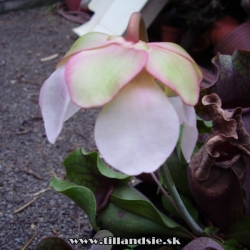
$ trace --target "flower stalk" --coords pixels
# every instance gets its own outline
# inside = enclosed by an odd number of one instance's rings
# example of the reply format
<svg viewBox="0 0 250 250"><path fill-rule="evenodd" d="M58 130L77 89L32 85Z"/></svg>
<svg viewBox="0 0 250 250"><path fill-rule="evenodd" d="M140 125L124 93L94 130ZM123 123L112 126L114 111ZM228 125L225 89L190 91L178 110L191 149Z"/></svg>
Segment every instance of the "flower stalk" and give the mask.
<svg viewBox="0 0 250 250"><path fill-rule="evenodd" d="M154 173L151 173L151 175L154 180L157 184L162 192L166 197L170 203L176 210L176 211L180 212L179 211L172 198L167 192L162 185Z"/></svg>
<svg viewBox="0 0 250 250"><path fill-rule="evenodd" d="M177 208L177 210L183 219L188 225L191 229L194 234L198 236L200 236L204 235L204 232L200 226L196 223L187 210L175 186L170 173L168 167L165 162L165 164L160 168L160 170L164 183L166 184L170 194Z"/></svg>

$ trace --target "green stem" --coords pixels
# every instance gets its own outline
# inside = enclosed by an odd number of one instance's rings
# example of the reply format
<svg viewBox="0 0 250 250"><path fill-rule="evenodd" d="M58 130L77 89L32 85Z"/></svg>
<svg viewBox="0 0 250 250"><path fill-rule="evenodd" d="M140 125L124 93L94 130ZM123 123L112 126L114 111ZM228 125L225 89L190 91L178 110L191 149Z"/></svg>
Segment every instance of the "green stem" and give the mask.
<svg viewBox="0 0 250 250"><path fill-rule="evenodd" d="M178 192L171 177L168 167L165 163L160 169L164 183L166 184L169 192L181 216L185 221L191 229L194 234L198 236L200 236L204 235L204 232L200 227L193 219L187 210L185 206L182 201L181 197L180 197Z"/></svg>

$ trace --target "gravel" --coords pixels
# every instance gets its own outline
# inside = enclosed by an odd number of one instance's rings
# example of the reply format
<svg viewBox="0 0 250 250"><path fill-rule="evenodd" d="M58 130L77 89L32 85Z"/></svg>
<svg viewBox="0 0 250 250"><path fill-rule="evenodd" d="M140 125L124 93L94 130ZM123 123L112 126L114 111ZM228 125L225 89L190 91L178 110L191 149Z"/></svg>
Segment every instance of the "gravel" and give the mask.
<svg viewBox="0 0 250 250"><path fill-rule="evenodd" d="M45 134L43 122L38 104L39 91L46 78L52 73L59 58L63 56L77 37L71 30L77 25L52 12L50 6L22 11L12 12L0 16L0 28L1 32L0 41L1 50L0 57L0 177L0 246L2 250L21 249L36 233L35 237L26 249L34 249L35 245L44 237L56 235L65 239L77 237L88 237L91 229L86 215L69 199L51 189L43 192L34 202L18 212L14 212L38 196L34 196L35 193L48 188L51 177L55 174L59 177L63 177L65 172L61 163L65 157L77 147L82 146L88 151L96 149L93 139L93 127L97 112L97 109L81 110L66 122L58 140L54 145L49 144ZM39 59L44 58L58 53L57 58L43 62Z"/></svg>

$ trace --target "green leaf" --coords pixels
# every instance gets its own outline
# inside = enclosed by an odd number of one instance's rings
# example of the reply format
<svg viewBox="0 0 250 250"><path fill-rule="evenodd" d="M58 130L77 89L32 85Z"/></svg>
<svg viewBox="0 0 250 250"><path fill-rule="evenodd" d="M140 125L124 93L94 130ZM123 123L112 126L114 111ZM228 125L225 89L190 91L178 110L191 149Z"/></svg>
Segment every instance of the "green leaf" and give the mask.
<svg viewBox="0 0 250 250"><path fill-rule="evenodd" d="M64 160L63 165L65 166L66 170L67 179L72 182L78 185L86 187L94 193L96 200L97 211L101 210L106 206L113 188L118 184L126 185L130 178L131 177L124 174L115 171L109 167L102 161L97 152L87 153L82 149L78 148L73 152Z"/></svg>
<svg viewBox="0 0 250 250"><path fill-rule="evenodd" d="M210 133L212 128L212 121L206 121L202 119L202 118L197 115L196 117L197 119L197 128L199 132L199 134L208 133Z"/></svg>
<svg viewBox="0 0 250 250"><path fill-rule="evenodd" d="M165 226L161 224L155 222L143 216L137 214L121 207L116 205L111 202L98 216L98 222L101 226L101 227L106 229L110 231L117 237L128 238L132 238L146 236L158 235L167 236L165 235L184 237L182 238L187 238L188 236L182 233L178 234L178 230L172 229Z"/></svg>
<svg viewBox="0 0 250 250"><path fill-rule="evenodd" d="M179 161L177 153L174 151L167 160L166 163L170 172L171 176L176 187L179 192L184 195L189 197L193 197L189 187L188 179L187 174L188 164L184 164ZM166 187L165 183L164 186L165 187Z"/></svg>
<svg viewBox="0 0 250 250"><path fill-rule="evenodd" d="M198 121L202 121L200 122L204 123L204 125L208 127L212 127L212 121L207 121L203 120L200 116L196 115L196 120Z"/></svg>
<svg viewBox="0 0 250 250"><path fill-rule="evenodd" d="M234 239L238 241L239 243L250 247L250 217L246 217L242 219L237 221L225 234L225 239Z"/></svg>
<svg viewBox="0 0 250 250"><path fill-rule="evenodd" d="M115 179L123 181L125 185L129 180L130 176L117 172L109 167L102 161L97 152L85 153L84 149L78 148L73 152L64 160L63 164L66 170L67 179L79 185L87 187L94 192L99 188L100 184L108 181L107 178L111 179Z"/></svg>
<svg viewBox="0 0 250 250"><path fill-rule="evenodd" d="M87 215L89 219L91 224L96 232L97 231L99 230L99 226L97 226L96 221L96 204L95 197L93 193L90 189L87 188L82 186L78 186L75 184L66 180L62 180L58 179L55 177L53 177L50 183L50 186L54 188L56 191L61 193L65 195L75 202Z"/></svg>
<svg viewBox="0 0 250 250"><path fill-rule="evenodd" d="M128 247L132 248L132 249L137 247L139 245L128 245Z"/></svg>
<svg viewBox="0 0 250 250"><path fill-rule="evenodd" d="M185 206L189 213L195 221L199 224L198 219L198 212L194 206L194 205L190 198L184 196L180 194L180 196ZM182 219L182 218L176 210L169 201L163 193L162 195L162 203L165 209L171 214L177 217Z"/></svg>
<svg viewBox="0 0 250 250"><path fill-rule="evenodd" d="M227 241L226 241L223 246L225 250L247 250L247 249L241 246L236 240L232 239L231 239Z"/></svg>
<svg viewBox="0 0 250 250"><path fill-rule="evenodd" d="M219 233L220 229L215 227L206 227L204 230L205 233L209 236L214 236L218 231Z"/></svg>
<svg viewBox="0 0 250 250"><path fill-rule="evenodd" d="M189 239L191 238L190 233L186 229L175 222L166 216L162 213L142 194L133 187L120 187L115 189L111 197L110 201L116 206L124 211L132 213L136 217L140 216L142 221L142 219L150 221L150 223L158 225L159 230L157 232L162 234L176 236ZM128 220L127 223L135 223L135 221ZM119 214L115 218L119 220ZM164 228L163 232L161 230Z"/></svg>
<svg viewBox="0 0 250 250"><path fill-rule="evenodd" d="M114 170L109 167L103 162L99 156L97 158L97 166L99 171L102 175L107 177L108 178L122 180L126 181L125 182L125 184L129 181L131 177L122 173L120 173Z"/></svg>
<svg viewBox="0 0 250 250"><path fill-rule="evenodd" d="M35 249L36 250L73 250L73 248L64 240L58 237L47 237L38 243Z"/></svg>
<svg viewBox="0 0 250 250"><path fill-rule="evenodd" d="M92 225L95 230L98 231L99 227L96 223L96 214L108 204L110 195L116 185L126 185L130 178L131 177L117 172L110 168L102 161L97 152L87 153L82 149L78 148L65 159L63 163L66 169L67 180L60 180L54 177L51 181L50 185L57 191L67 196L75 202L87 214Z"/></svg>

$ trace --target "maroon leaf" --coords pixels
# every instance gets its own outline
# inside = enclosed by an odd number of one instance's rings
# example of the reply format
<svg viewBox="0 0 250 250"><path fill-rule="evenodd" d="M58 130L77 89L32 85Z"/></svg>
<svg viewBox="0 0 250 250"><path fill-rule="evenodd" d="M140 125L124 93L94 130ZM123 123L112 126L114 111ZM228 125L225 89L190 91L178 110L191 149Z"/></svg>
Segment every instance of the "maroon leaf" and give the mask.
<svg viewBox="0 0 250 250"><path fill-rule="evenodd" d="M246 195L245 197L246 201L246 210L247 208L246 215L249 216L250 216L250 159L249 157L245 157L245 161L247 165L247 170L246 179L244 184L244 188Z"/></svg>
<svg viewBox="0 0 250 250"><path fill-rule="evenodd" d="M237 106L244 107L250 107L250 98L249 100L250 92L250 69L249 71L250 65L250 51L240 50L236 50L232 56L226 55L219 55L215 56L212 60L218 71L218 79L216 83L210 88L210 93L217 93L220 97L224 108L233 108Z"/></svg>
<svg viewBox="0 0 250 250"><path fill-rule="evenodd" d="M215 94L205 96L202 100L203 104L209 108L213 121L213 128L207 140L204 145L192 159L188 171L190 187L197 202L206 213L216 226L222 230L225 230L235 223L236 220L243 216L243 197L242 186L245 180L246 174L246 166L242 155L250 156L250 138L243 124L241 115L243 110L239 107L231 112L221 109L221 103L220 98Z"/></svg>
<svg viewBox="0 0 250 250"><path fill-rule="evenodd" d="M250 107L250 68L250 51L242 50L238 49L232 55L223 55L219 54L212 59L212 63L213 63L216 69L216 79L210 83L210 86L203 88L200 93L200 100L196 108L197 114L203 118L209 120L210 118L209 113L207 108L202 105L201 100L204 96L208 94L215 93L219 95L222 101L222 108Z"/></svg>

